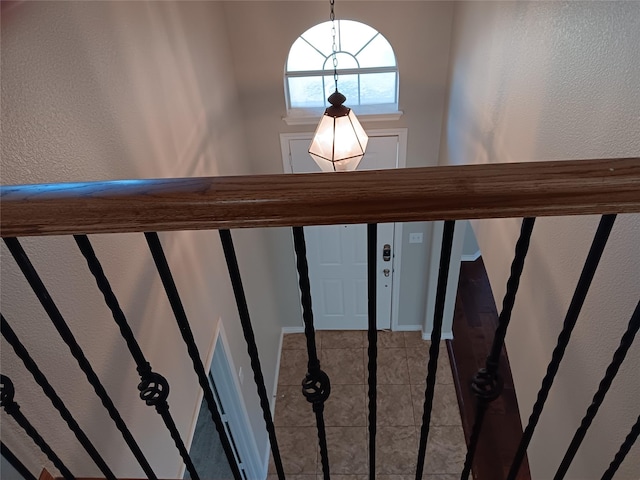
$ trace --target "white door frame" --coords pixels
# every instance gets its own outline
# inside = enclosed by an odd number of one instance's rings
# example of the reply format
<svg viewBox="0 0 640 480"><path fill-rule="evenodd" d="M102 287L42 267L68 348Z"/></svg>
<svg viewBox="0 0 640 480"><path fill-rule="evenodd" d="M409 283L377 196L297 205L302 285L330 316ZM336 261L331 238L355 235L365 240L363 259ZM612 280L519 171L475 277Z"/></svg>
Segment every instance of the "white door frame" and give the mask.
<svg viewBox="0 0 640 480"><path fill-rule="evenodd" d="M449 273L446 290L441 336L442 340L453 339L453 321L462 257L465 233L468 221L456 221L449 267ZM422 327L422 335L424 340L430 340L433 327L439 269L439 265L442 252L442 243L444 227L444 221L433 221L429 271L426 303L425 316Z"/></svg>
<svg viewBox="0 0 640 480"><path fill-rule="evenodd" d="M231 349L225 332L222 318L218 318L214 330L213 336L204 365L208 377L213 365L214 355L217 360L222 360L225 386L231 386L238 399L237 404L224 405L227 412L232 414L235 420L236 431L234 437L237 448L244 459L243 465L250 480L258 480L266 477L268 463L262 461L262 457L259 452L242 392L241 386L237 375L237 371L230 353ZM198 385L198 401L196 405L186 447L190 450L194 435L200 407L204 399L202 390ZM186 468L181 459L180 465L179 478L183 478Z"/></svg>
<svg viewBox="0 0 640 480"><path fill-rule="evenodd" d="M394 263L392 281L391 330L397 330L398 324L399 300L400 277L401 267L402 238L403 222L396 222L394 230ZM398 168L406 168L408 128L398 128L396 129L368 129L367 133L369 137L398 136ZM283 168L284 174L289 174L293 173L289 155L289 144L290 140L311 140L313 136L313 132L306 132L302 133L284 133L280 134L280 140ZM301 305L298 306L302 309Z"/></svg>

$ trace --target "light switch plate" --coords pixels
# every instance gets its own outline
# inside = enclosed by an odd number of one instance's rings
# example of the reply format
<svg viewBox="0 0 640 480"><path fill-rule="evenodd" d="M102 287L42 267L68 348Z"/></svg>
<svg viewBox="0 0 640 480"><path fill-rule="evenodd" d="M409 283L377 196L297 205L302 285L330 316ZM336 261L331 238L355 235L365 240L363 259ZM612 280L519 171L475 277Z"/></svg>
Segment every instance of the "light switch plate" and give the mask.
<svg viewBox="0 0 640 480"><path fill-rule="evenodd" d="M410 233L409 236L409 243L422 243L423 241L423 233Z"/></svg>

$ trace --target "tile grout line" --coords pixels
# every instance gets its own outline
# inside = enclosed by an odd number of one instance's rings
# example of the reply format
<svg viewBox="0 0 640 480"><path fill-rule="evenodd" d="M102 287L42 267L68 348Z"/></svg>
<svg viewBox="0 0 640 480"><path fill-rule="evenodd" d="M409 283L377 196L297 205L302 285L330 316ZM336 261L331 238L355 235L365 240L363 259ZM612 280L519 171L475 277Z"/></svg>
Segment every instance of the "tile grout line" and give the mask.
<svg viewBox="0 0 640 480"><path fill-rule="evenodd" d="M408 428L413 426L414 435L418 426L416 423L416 412L413 400L413 385L410 377L408 382L395 384L388 384L390 386L406 385L408 389L413 425L383 425L380 427L403 428ZM363 383L356 383L338 384L337 387L354 387L362 385L364 390L365 406L366 411L366 368L368 364L366 357L366 347L350 347L353 348L363 348L363 354L360 358L362 358L364 375ZM403 334L404 347L398 347L397 344L379 348L404 348L403 357L407 370L409 370L408 353L407 340ZM329 426L328 424L328 428L366 429L366 425L341 425ZM445 383L440 385L438 390L442 391L454 386ZM308 475L317 475L318 453L316 447L315 451L316 455L315 462L315 474ZM433 425L440 427L450 427L459 428L461 425L450 425L444 424L442 425ZM445 472L439 473L432 472L431 475L445 475ZM322 347L323 342L318 350L335 350L333 349L327 349ZM302 426L289 426L289 428L302 428ZM376 472L376 476L381 475L387 475ZM349 349L349 347L342 347L339 349ZM368 455L368 444L365 451ZM385 383L379 386L388 386ZM421 348L413 346L416 350ZM289 385L290 387L299 385Z"/></svg>

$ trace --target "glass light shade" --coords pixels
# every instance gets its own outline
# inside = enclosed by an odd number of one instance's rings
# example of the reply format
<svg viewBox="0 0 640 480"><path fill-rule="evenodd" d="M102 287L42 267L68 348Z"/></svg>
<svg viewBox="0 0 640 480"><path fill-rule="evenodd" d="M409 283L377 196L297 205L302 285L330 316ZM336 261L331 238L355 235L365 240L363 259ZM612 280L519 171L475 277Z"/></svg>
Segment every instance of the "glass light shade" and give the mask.
<svg viewBox="0 0 640 480"><path fill-rule="evenodd" d="M344 171L355 170L365 153L368 141L368 137L352 110L342 106L346 113L335 117L330 111L335 107L329 107L321 119L309 148L310 155L323 171Z"/></svg>

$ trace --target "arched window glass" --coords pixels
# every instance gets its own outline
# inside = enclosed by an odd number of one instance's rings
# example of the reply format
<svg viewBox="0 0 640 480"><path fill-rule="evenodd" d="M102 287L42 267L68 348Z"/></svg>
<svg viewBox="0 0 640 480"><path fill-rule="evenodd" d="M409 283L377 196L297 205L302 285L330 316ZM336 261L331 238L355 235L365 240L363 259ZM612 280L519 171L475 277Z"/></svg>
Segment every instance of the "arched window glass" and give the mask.
<svg viewBox="0 0 640 480"><path fill-rule="evenodd" d="M398 100L398 69L393 49L384 36L371 27L359 22L347 20L336 20L336 41L339 79L338 88L347 98L346 105L370 112L397 110ZM327 107L327 98L335 89L333 73L331 21L327 21L311 28L305 32L293 43L288 56L285 72L285 85L288 111L319 111Z"/></svg>

